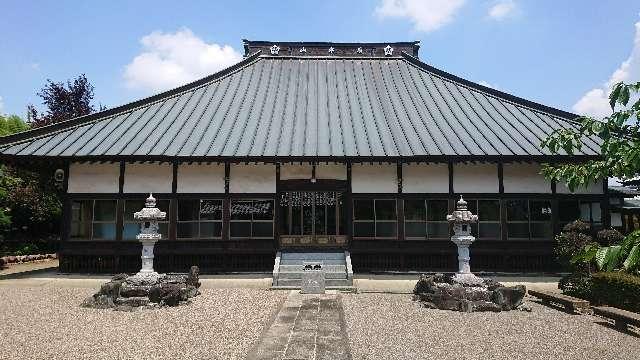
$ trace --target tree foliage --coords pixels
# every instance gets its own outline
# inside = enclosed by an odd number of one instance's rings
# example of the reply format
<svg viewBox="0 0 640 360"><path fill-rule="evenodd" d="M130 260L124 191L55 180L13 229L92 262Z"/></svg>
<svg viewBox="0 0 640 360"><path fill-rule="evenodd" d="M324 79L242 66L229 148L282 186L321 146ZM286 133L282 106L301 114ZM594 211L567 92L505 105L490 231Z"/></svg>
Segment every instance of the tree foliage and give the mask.
<svg viewBox="0 0 640 360"><path fill-rule="evenodd" d="M587 161L582 163L562 164L543 164L542 172L547 178L566 183L571 190L598 182L607 177L616 177L622 179L630 179L638 175L640 171L640 83L626 84L621 82L615 85L609 97L612 115L600 120L589 117L581 117L573 128L558 129L542 142L542 147L549 149L551 153L556 154L564 153L571 155L583 148L586 137L599 136L602 140L600 147L601 158Z"/></svg>
<svg viewBox="0 0 640 360"><path fill-rule="evenodd" d="M15 115L10 115L4 116L0 113L0 136L10 135L11 134L28 130L30 128L29 125L24 122L19 116Z"/></svg>
<svg viewBox="0 0 640 360"><path fill-rule="evenodd" d="M5 165L0 165L0 233L2 237L10 236L16 238L38 236L58 231L61 206L51 178L52 169L39 169L34 172ZM10 135L16 132L28 130L29 126L19 117L15 115L9 116L0 116L0 136Z"/></svg>
<svg viewBox="0 0 640 360"><path fill-rule="evenodd" d="M82 74L72 81L68 80L66 84L62 82L54 82L48 78L46 85L37 94L42 100L42 104L47 108L42 114L32 105L28 105L29 124L34 128L44 126L82 116L92 113L96 110L92 102L94 95L94 87L88 80L84 74ZM99 110L103 109L100 105Z"/></svg>

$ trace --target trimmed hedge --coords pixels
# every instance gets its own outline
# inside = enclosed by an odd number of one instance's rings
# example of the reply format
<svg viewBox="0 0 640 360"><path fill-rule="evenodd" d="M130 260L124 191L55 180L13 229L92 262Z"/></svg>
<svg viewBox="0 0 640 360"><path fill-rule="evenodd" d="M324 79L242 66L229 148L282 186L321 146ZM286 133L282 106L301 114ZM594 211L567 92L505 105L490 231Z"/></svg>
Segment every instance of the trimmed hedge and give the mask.
<svg viewBox="0 0 640 360"><path fill-rule="evenodd" d="M620 272L602 272L591 275L591 288L590 301L636 312L640 312L640 276L636 276L631 274Z"/></svg>

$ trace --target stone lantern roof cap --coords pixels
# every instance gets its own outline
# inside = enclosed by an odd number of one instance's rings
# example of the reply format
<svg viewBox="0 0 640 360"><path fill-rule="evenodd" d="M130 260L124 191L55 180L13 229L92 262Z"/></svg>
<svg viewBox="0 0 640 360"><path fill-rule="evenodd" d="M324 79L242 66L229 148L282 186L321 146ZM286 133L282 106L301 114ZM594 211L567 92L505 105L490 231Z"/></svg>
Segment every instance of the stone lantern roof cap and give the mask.
<svg viewBox="0 0 640 360"><path fill-rule="evenodd" d="M472 212L467 209L467 203L461 196L459 201L457 203L457 209L451 214L447 216L447 221L457 223L474 223L478 221L478 215L473 214Z"/></svg>
<svg viewBox="0 0 640 360"><path fill-rule="evenodd" d="M151 221L164 220L166 217L166 212L162 212L156 206L156 200L151 193L145 201L145 207L139 211L134 213L134 219L144 221Z"/></svg>

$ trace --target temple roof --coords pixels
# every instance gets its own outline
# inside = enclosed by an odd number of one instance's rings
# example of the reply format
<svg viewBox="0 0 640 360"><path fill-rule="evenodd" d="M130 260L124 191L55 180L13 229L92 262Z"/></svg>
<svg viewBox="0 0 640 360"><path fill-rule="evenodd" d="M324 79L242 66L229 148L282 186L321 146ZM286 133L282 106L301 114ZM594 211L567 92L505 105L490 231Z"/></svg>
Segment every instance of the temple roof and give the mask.
<svg viewBox="0 0 640 360"><path fill-rule="evenodd" d="M376 50L380 44L366 47L373 50L371 54L325 55L312 54L292 55L295 51L272 54L261 48L236 65L190 84L132 103L60 123L0 138L0 157L9 159L51 157L79 160L218 160L305 159L330 160L336 158L379 160L396 158L420 161L434 161L454 157L472 160L493 159L553 158L540 144L553 130L577 126L576 115L519 98L460 78L428 65L417 59L418 43L390 43L394 46L413 48L415 52L395 51L390 55ZM576 156L593 156L598 154L600 138L589 138ZM307 43L309 48L317 49L337 43ZM353 52L353 43L341 47L342 52ZM253 42L252 46L270 48L269 43ZM283 44L280 49L294 46Z"/></svg>

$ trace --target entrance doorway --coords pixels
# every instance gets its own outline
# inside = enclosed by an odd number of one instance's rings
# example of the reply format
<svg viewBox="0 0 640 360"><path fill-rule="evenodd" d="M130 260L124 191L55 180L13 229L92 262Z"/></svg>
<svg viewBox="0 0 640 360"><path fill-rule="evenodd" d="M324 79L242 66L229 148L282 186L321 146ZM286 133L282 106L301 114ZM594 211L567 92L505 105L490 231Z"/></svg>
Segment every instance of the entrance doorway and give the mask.
<svg viewBox="0 0 640 360"><path fill-rule="evenodd" d="M345 226L345 200L342 192L334 191L287 191L281 193L279 200L280 212L280 244L282 248L293 247L344 247L346 243Z"/></svg>

